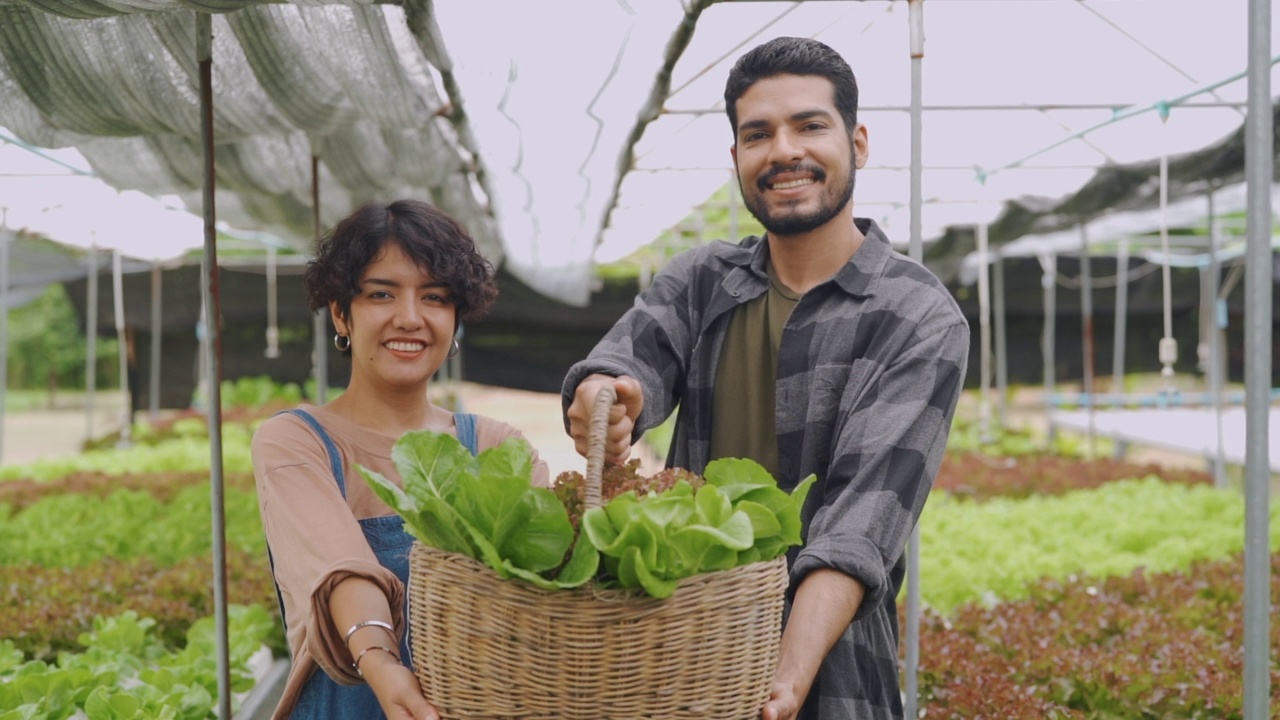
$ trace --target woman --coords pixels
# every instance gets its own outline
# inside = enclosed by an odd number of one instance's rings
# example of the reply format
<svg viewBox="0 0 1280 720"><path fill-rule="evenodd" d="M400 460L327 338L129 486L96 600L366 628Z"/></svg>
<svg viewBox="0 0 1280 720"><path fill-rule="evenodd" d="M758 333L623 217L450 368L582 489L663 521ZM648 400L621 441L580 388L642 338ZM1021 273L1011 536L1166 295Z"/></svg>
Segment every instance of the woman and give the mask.
<svg viewBox="0 0 1280 720"><path fill-rule="evenodd" d="M400 482L390 454L394 443L404 431L426 429L452 433L475 453L521 433L496 419L454 414L431 403L427 391L431 376L459 350L455 335L460 322L482 316L497 295L492 268L477 252L472 240L454 220L425 202L402 200L390 204L368 203L340 222L318 246L316 259L307 265L305 285L311 310L328 307L336 331L335 346L353 361L348 390L322 407L307 406L272 417L255 434L252 448L260 507L292 659L291 672L273 718L389 718L393 720L435 720L439 715L423 696L408 661L403 607L412 537L403 530L401 518L375 496L356 468L359 464ZM536 460L534 483L547 485L546 463Z"/></svg>

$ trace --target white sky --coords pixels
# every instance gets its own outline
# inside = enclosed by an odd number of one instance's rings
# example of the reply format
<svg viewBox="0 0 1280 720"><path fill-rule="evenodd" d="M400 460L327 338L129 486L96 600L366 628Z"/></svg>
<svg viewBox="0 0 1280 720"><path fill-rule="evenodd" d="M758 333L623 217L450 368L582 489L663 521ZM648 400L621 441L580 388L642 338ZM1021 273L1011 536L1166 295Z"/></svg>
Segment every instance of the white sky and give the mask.
<svg viewBox="0 0 1280 720"><path fill-rule="evenodd" d="M93 177L74 174L67 166L88 171L90 166L75 149L42 150L37 154L12 143L0 143L0 217L8 227L35 230L66 244L119 249L124 255L149 260L163 260L175 257L203 244L203 220L187 210L177 197L157 198L132 190L120 192ZM0 136L13 137L6 129L0 127Z"/></svg>

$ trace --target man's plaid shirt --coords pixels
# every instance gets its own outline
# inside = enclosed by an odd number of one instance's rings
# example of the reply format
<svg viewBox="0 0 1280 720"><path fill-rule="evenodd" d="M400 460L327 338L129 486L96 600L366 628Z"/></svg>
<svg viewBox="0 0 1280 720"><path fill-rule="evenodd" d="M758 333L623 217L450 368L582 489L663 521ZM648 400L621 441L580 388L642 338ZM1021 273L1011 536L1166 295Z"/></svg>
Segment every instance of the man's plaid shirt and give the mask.
<svg viewBox="0 0 1280 720"><path fill-rule="evenodd" d="M827 657L800 716L803 720L902 717L897 670L898 637L896 600L905 572L904 548L927 497L940 462L967 364L970 330L957 304L937 278L917 263L894 251L874 221L856 219L866 240L837 275L804 294L789 317L779 348L776 399L780 486L789 489L811 473L819 476L803 511L806 544L790 553L791 593L810 570L832 567L859 580L867 591L856 617ZM630 375L643 385L645 403L634 433L636 438L680 408L668 465L701 472L709 461L714 377L732 310L767 291L767 243L751 236L736 246L718 241L674 257L586 359L572 367L565 379L562 401L566 410L580 381L589 374Z"/></svg>

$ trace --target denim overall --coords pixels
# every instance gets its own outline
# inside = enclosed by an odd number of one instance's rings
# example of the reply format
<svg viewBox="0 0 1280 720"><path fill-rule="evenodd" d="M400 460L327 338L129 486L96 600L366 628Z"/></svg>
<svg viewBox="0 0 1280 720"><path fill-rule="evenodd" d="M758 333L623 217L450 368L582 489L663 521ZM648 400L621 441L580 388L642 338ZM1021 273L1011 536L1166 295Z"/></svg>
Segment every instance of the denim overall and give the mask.
<svg viewBox="0 0 1280 720"><path fill-rule="evenodd" d="M317 669L305 685L290 716L291 720L385 720L385 716L373 692L367 684L348 686L339 685L322 670ZM390 570L404 583L408 583L409 551L415 538L403 529L403 520L398 514L364 519L359 522L366 539L380 564ZM325 444L334 478L344 498L346 497L345 479L339 451L328 434L316 419L302 409L286 410L306 421ZM458 439L473 455L477 454L476 416L469 414L454 414ZM400 641L399 652L405 667L411 667L407 636Z"/></svg>

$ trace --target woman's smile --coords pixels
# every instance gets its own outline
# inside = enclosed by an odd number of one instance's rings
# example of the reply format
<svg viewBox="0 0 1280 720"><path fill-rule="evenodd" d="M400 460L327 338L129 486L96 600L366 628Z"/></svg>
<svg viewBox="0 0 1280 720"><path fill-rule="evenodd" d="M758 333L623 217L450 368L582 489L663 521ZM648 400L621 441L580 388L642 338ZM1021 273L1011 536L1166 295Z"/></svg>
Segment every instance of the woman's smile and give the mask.
<svg viewBox="0 0 1280 720"><path fill-rule="evenodd" d="M426 349L427 345L423 342L415 341L390 340L383 344L385 347L399 354L414 356Z"/></svg>

